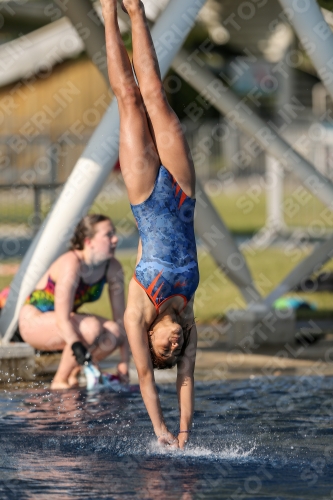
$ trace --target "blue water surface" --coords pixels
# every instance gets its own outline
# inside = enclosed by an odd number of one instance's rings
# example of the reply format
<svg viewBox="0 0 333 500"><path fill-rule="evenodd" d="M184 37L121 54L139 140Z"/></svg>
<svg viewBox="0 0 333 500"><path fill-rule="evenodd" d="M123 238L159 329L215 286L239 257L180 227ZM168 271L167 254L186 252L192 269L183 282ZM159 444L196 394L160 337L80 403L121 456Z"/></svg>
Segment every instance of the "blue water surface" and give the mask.
<svg viewBox="0 0 333 500"><path fill-rule="evenodd" d="M185 452L162 449L156 445L150 422L139 393L116 393L108 391L88 393L84 390L57 392L46 389L0 391L0 499L36 499L40 500L95 499L225 499L235 500L248 499L333 499L333 378L315 377L279 377L268 379L260 377L248 380L196 384L196 410L190 444ZM175 388L170 386L160 386L160 395L167 423L172 430L177 430L178 412Z"/></svg>

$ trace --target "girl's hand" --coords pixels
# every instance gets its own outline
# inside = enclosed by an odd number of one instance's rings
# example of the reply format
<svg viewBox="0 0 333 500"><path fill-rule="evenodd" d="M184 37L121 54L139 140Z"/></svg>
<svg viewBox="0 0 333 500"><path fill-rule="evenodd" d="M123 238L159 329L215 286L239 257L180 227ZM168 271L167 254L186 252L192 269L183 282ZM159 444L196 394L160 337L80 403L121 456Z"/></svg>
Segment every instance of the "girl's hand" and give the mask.
<svg viewBox="0 0 333 500"><path fill-rule="evenodd" d="M178 436L179 448L184 450L188 442L189 438L189 433L179 433Z"/></svg>
<svg viewBox="0 0 333 500"><path fill-rule="evenodd" d="M165 447L169 446L176 449L180 447L179 446L178 440L173 434L168 431L167 431L159 436L158 437L158 443L163 446Z"/></svg>
<svg viewBox="0 0 333 500"><path fill-rule="evenodd" d="M122 362L118 364L117 370L117 374L121 383L128 384L129 382L129 378L128 365L126 362Z"/></svg>

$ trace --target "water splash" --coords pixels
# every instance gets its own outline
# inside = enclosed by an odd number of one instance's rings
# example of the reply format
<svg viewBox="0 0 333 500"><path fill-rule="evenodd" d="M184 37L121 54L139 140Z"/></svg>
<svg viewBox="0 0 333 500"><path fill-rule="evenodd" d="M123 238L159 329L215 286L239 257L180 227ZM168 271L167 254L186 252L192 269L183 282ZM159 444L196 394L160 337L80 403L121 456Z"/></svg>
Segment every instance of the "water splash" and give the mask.
<svg viewBox="0 0 333 500"><path fill-rule="evenodd" d="M243 449L241 446L227 447L218 451L195 445L189 445L185 450L173 449L170 447L163 447L153 440L147 450L147 454L150 455L177 458L187 458L209 460L246 460L251 456L256 448L255 444L248 450Z"/></svg>

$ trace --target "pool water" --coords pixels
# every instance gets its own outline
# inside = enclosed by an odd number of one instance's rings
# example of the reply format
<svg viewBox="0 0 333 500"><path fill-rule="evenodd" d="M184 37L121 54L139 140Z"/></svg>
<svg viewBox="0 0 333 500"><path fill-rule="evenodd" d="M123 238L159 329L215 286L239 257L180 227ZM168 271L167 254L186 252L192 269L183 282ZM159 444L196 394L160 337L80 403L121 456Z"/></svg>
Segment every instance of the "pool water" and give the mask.
<svg viewBox="0 0 333 500"><path fill-rule="evenodd" d="M89 393L83 390L73 390L61 393L45 389L0 391L0 499L131 499L242 499L333 499L333 378L315 377L279 377L268 379L259 377L250 380L196 383L196 408L190 444L185 452L162 449L157 444L139 393L114 393L109 391ZM177 430L178 414L175 387L160 386L160 395L167 423L172 430Z"/></svg>

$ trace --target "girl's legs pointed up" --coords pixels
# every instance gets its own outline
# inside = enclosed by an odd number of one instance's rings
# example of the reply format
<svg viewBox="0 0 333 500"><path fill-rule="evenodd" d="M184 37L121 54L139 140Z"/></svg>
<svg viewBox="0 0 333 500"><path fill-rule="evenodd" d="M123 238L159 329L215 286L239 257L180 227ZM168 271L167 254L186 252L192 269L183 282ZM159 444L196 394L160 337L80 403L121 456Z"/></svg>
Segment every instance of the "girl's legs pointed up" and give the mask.
<svg viewBox="0 0 333 500"><path fill-rule="evenodd" d="M168 103L164 90L157 58L142 2L138 0L124 0L124 5L131 19L132 27L133 60L135 70L144 104L151 123L154 139L161 162L172 174L186 193L192 197L195 191L195 173L192 158L178 118Z"/></svg>
<svg viewBox="0 0 333 500"><path fill-rule="evenodd" d="M130 61L120 33L117 17L117 0L102 0L103 15L105 23L107 55L110 83L118 103L120 118L120 162L123 176L128 192L130 203L135 204L140 203L148 197L153 188L160 162L149 128L147 118L140 91L135 82Z"/></svg>

